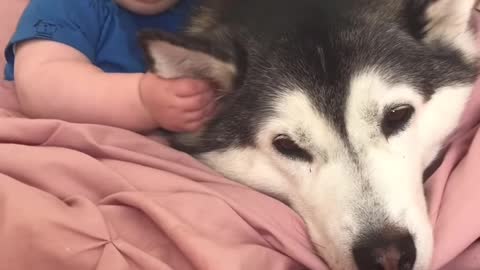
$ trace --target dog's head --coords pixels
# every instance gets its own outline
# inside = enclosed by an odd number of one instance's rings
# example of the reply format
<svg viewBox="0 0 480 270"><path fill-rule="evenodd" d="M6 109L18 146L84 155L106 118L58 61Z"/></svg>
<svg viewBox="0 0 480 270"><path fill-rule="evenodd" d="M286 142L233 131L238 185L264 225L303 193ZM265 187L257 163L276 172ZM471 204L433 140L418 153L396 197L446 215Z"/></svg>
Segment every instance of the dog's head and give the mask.
<svg viewBox="0 0 480 270"><path fill-rule="evenodd" d="M177 147L193 154L226 176L285 201L304 218L317 250L333 269L428 269L432 249L432 235L422 185L422 174L441 148L446 138L455 128L468 98L476 75L477 49L470 17L476 0L307 0L297 1L241 0L228 2L230 6L218 13L207 7L193 21L189 33L183 36L174 36L160 33L144 35L143 40L153 71L167 78L186 76L204 78L216 82L222 94L220 113L202 130L194 134L177 134L172 140Z"/></svg>

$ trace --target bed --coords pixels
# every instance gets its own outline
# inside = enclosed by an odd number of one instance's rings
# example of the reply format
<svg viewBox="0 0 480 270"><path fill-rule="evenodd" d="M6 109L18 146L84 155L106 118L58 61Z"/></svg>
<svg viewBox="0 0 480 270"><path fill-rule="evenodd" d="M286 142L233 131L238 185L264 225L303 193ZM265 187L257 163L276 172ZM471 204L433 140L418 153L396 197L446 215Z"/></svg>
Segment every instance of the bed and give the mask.
<svg viewBox="0 0 480 270"><path fill-rule="evenodd" d="M300 217L284 204L222 177L189 156L171 148L162 140L107 126L68 123L63 121L25 118L18 109L13 83L0 81L0 269L16 270L91 269L220 270L261 269L284 270L328 270L321 258L316 256L308 239L305 226ZM452 143L441 166L425 184L436 241L433 269L480 269L480 134L478 130L480 119L480 84L464 115L460 129L452 138ZM4 47L27 0L0 0L0 47Z"/></svg>

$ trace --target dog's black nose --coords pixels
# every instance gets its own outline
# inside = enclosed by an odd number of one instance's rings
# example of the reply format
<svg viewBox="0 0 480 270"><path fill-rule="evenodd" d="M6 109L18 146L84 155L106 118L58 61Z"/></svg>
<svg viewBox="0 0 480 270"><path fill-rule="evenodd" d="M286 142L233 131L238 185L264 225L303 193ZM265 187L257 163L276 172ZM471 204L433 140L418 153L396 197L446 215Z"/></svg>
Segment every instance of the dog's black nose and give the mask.
<svg viewBox="0 0 480 270"><path fill-rule="evenodd" d="M378 234L373 233L359 239L354 246L353 251L354 260L359 270L412 270L414 266L416 258L416 249L412 235L409 233L400 233L397 231L385 230L385 232Z"/></svg>

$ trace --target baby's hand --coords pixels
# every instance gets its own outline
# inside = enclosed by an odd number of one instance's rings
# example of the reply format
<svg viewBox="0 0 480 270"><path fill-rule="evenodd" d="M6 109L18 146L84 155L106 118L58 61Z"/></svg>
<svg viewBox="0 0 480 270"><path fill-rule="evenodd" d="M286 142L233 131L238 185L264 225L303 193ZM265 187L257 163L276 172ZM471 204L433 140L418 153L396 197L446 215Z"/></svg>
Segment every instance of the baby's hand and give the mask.
<svg viewBox="0 0 480 270"><path fill-rule="evenodd" d="M215 100L214 91L209 83L200 80L186 79L177 79L171 80L163 79L151 73L147 73L143 77L139 88L140 96L145 107L152 117L162 128L175 132L192 132L197 130L203 126L213 115L215 107Z"/></svg>

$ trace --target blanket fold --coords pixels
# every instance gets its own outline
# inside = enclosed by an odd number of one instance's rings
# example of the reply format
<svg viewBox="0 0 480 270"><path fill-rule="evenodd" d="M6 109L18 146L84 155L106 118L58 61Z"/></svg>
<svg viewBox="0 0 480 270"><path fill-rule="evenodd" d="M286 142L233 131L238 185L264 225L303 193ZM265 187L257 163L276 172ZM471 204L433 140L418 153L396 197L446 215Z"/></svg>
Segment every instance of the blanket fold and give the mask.
<svg viewBox="0 0 480 270"><path fill-rule="evenodd" d="M273 199L223 178L186 154L174 150L158 142L134 133L110 127L69 123L53 120L35 120L5 116L0 118L0 154L3 158L0 164L0 253L1 269L251 269L326 269L321 260L313 254L302 220L288 207Z"/></svg>

